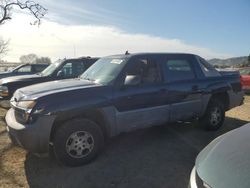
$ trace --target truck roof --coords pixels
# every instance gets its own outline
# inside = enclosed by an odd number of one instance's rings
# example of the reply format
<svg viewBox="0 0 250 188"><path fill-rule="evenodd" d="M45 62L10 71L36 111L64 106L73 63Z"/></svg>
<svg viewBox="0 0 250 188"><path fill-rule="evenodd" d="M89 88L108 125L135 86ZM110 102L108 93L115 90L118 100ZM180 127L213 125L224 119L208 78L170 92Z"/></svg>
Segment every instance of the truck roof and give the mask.
<svg viewBox="0 0 250 188"><path fill-rule="evenodd" d="M195 54L187 53L160 53L148 52L145 52L141 53L132 53L124 54L120 54L108 56L105 57L120 58L129 58L135 56L145 55L149 56L153 55L151 56L161 56L172 55L191 56L196 56Z"/></svg>

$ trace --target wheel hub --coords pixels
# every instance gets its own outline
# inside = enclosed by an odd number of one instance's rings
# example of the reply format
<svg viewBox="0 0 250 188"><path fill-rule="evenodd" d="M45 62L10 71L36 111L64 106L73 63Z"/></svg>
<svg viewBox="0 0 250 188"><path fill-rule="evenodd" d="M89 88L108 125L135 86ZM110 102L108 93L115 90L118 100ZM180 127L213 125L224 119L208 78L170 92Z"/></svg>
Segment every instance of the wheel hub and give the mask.
<svg viewBox="0 0 250 188"><path fill-rule="evenodd" d="M219 124L221 120L221 112L219 108L214 108L211 113L211 116L210 121L213 126L215 126Z"/></svg>
<svg viewBox="0 0 250 188"><path fill-rule="evenodd" d="M66 145L66 150L69 155L74 158L81 158L87 156L93 149L94 145L94 141L93 137L89 132L83 131L78 131L73 133L72 133L67 140Z"/></svg>

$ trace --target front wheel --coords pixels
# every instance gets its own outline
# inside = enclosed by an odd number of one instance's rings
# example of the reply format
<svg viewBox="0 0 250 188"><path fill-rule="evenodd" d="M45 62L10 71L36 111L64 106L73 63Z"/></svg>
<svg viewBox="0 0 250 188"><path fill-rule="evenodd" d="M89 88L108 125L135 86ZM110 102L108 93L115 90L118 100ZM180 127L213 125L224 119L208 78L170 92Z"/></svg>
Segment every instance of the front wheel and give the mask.
<svg viewBox="0 0 250 188"><path fill-rule="evenodd" d="M102 147L104 142L104 138L101 130L99 126L95 122L85 119L74 119L65 123L56 131L54 139L54 150L56 158L65 165L70 166L79 166L87 163L93 160L97 156L100 151Z"/></svg>
<svg viewBox="0 0 250 188"><path fill-rule="evenodd" d="M205 129L210 130L217 130L223 125L225 117L225 109L223 104L220 100L216 99L212 99L209 103L206 111L204 117L202 117L200 121L203 125Z"/></svg>

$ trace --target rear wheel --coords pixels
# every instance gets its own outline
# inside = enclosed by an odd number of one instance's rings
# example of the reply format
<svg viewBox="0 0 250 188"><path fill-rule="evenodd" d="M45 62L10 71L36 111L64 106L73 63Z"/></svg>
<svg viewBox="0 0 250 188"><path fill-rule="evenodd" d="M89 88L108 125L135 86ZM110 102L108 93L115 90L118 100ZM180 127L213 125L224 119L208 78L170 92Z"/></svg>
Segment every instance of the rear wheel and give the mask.
<svg viewBox="0 0 250 188"><path fill-rule="evenodd" d="M67 122L62 125L56 132L54 138L54 150L56 158L65 165L70 166L79 166L87 163L93 160L98 154L101 150L104 142L104 138L101 130L98 125L94 122L86 119L74 119Z"/></svg>
<svg viewBox="0 0 250 188"><path fill-rule="evenodd" d="M208 105L207 109L203 118L201 118L200 122L202 123L204 128L208 130L217 130L223 125L225 117L225 109L223 104L220 100L215 98L216 99L211 99L211 100Z"/></svg>

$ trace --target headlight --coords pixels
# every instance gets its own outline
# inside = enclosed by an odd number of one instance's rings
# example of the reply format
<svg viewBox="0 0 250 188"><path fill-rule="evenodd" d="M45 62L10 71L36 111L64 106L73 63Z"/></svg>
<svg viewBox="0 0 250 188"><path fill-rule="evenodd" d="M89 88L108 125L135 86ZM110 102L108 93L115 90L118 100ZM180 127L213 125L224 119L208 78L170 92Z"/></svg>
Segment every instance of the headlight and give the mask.
<svg viewBox="0 0 250 188"><path fill-rule="evenodd" d="M31 109L35 106L36 102L34 101L20 101L16 103L16 107L23 109L30 110Z"/></svg>
<svg viewBox="0 0 250 188"><path fill-rule="evenodd" d="M0 96L4 97L9 95L8 88L7 86L0 86Z"/></svg>
<svg viewBox="0 0 250 188"><path fill-rule="evenodd" d="M14 102L16 101L11 99L11 104L15 109L15 115L18 122L22 123L26 123L31 120L32 120L31 113L32 110L36 104L36 101L31 100L29 101L24 101Z"/></svg>

